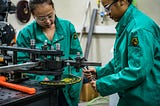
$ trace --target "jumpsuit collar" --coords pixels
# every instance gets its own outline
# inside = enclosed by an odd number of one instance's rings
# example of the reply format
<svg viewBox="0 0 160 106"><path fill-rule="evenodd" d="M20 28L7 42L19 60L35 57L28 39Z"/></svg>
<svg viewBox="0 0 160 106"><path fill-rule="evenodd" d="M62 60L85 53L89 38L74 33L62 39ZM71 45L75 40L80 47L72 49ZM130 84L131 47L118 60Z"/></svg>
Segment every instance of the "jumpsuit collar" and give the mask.
<svg viewBox="0 0 160 106"><path fill-rule="evenodd" d="M62 26L60 23L60 21L58 17L56 15L55 17L55 21L56 29L56 33L60 34L61 36L64 32Z"/></svg>
<svg viewBox="0 0 160 106"><path fill-rule="evenodd" d="M54 36L51 42L49 39L47 43L51 44L52 43L56 43L64 38L64 34L63 36L64 32L62 26L60 23L60 22L57 16L55 16L55 20L56 30L54 34ZM38 29L39 29L41 30L37 30L37 35L39 36L36 36L36 39L43 40L44 42L44 37L42 36L45 36L41 34L43 34L43 32L40 26L37 24Z"/></svg>
<svg viewBox="0 0 160 106"><path fill-rule="evenodd" d="M126 26L129 22L130 20L131 15L132 17L131 13L132 15L132 10L134 7L131 3L130 5L124 14L121 18L116 26L117 35L118 35L124 30Z"/></svg>
<svg viewBox="0 0 160 106"><path fill-rule="evenodd" d="M55 21L56 29L53 40L53 43L55 43L63 39L64 37L63 33L64 35L65 33L61 24L60 23L60 22L57 16L56 15Z"/></svg>

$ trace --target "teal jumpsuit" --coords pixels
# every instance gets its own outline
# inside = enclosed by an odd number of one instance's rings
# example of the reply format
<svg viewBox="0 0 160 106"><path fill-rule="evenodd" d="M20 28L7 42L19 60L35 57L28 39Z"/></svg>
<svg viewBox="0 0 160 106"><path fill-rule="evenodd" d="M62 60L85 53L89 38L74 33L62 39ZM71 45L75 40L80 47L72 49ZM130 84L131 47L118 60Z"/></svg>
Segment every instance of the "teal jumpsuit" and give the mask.
<svg viewBox="0 0 160 106"><path fill-rule="evenodd" d="M160 106L160 27L153 21L147 16L145 15L132 5L130 5L116 26L116 38L114 46L114 56L112 60L107 64L102 67L96 67L97 73L97 79L96 84L97 90L102 96L106 96L117 92L120 98L118 104L118 106Z"/></svg>
<svg viewBox="0 0 160 106"><path fill-rule="evenodd" d="M78 51L82 57L82 51L78 37L78 36L75 30L74 25L70 22L66 20L56 17L55 23L56 25L56 31L54 35L54 37L52 41L48 40L44 33L43 32L40 26L34 21L22 29L18 34L16 42L18 47L25 47L30 48L30 41L31 39L35 39L36 43L36 48L41 49L41 47L44 43L45 40L47 40L48 48L49 51L51 48L51 46L55 48L56 48L56 43L60 43L60 47L64 54L64 56L60 58L67 59L74 59L76 56ZM67 101L70 106L77 106L77 105L79 101L80 92L82 84L82 82L79 83L71 85L67 85L63 90L64 93ZM22 61L20 62L26 61L30 58L29 57L28 53L20 52L18 52L18 61ZM34 76L35 80L41 81L46 77L48 77L51 81L53 77L54 76L38 75L33 74L29 75L31 76L30 78ZM82 77L82 70L79 71L81 72L76 72L76 68L75 70L72 66L71 68L71 73L77 76L78 76ZM65 68L63 72L63 74L68 74L68 68Z"/></svg>

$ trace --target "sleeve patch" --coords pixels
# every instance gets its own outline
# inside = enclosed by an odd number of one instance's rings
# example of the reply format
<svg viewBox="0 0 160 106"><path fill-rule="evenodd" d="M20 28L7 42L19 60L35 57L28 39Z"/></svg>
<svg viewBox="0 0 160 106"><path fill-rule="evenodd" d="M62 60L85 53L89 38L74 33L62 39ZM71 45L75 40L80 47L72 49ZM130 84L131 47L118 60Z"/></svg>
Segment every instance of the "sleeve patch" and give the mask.
<svg viewBox="0 0 160 106"><path fill-rule="evenodd" d="M133 46L137 46L139 42L138 39L138 37L132 37L131 42L131 43Z"/></svg>
<svg viewBox="0 0 160 106"><path fill-rule="evenodd" d="M78 38L76 37L78 37L76 32L75 31L73 38L76 39Z"/></svg>

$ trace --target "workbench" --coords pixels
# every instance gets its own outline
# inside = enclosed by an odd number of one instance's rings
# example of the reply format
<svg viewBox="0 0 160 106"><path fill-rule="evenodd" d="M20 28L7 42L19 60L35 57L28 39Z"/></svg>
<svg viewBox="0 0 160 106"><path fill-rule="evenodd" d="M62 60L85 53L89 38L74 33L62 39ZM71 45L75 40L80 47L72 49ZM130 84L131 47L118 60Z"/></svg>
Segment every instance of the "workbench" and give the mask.
<svg viewBox="0 0 160 106"><path fill-rule="evenodd" d="M31 95L29 94L24 93L19 91L11 90L13 89L8 89L4 87L0 87L0 106L58 106L58 92L60 88L61 90L61 87L45 87L41 85L36 81L32 80L26 80L28 81L23 81L23 82L19 84L22 85L33 88L36 88L36 94Z"/></svg>

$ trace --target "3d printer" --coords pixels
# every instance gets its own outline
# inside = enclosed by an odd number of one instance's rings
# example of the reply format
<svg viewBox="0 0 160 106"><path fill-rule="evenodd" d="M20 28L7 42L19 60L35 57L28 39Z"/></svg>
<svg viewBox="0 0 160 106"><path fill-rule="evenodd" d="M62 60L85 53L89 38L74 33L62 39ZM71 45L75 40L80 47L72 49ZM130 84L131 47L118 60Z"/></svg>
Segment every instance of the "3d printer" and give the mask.
<svg viewBox="0 0 160 106"><path fill-rule="evenodd" d="M37 100L41 105L45 104L46 105L48 104L49 106L54 104L54 106L58 106L57 98L58 96L58 89L63 87L67 85L74 84L79 82L83 79L82 78L77 76L72 75L70 71L66 76L62 74L65 67L70 68L70 66L72 66L77 69L77 73L82 68L88 66L97 66L101 65L101 63L91 62L87 61L77 53L77 55L74 60L64 59L60 58L63 56L63 51L61 51L60 46L59 44L56 45L56 49L52 50L46 50L47 46L45 42L41 50L35 48L35 41L36 40L32 39L30 44L30 48L22 48L14 46L10 46L4 45L0 46L0 54L2 58L4 64L0 68L0 76L4 76L6 77L8 81L6 82L16 83L24 85L28 85L26 86L31 87L33 86L37 90L36 94L32 95L24 95L24 93L19 92L11 91L2 87L0 87L1 92L0 95L2 95L0 98L0 104L3 104L3 106L7 106L15 104L16 105L22 104L26 105L27 104L31 104L31 101L33 101L32 105L35 106L35 102L37 106ZM49 81L44 81L38 82L38 83L28 79L27 77L23 76L23 73L31 73L45 75L52 75L56 77L53 80ZM30 60L23 63L19 63L18 65L17 58L17 53L20 52L28 52L30 55ZM41 56L45 57L43 59L39 59L40 55ZM45 58L49 56L51 58Z"/></svg>
<svg viewBox="0 0 160 106"><path fill-rule="evenodd" d="M100 63L98 63L85 61L85 58L81 58L78 52L76 57L75 60L61 59L61 56L63 56L63 51L60 50L60 46L58 43L56 46L56 50L47 50L47 45L44 43L41 50L35 48L35 43L34 39L32 39L30 44L31 44L30 48L23 48L11 46L0 46L1 54L2 56L3 54L4 60L6 65L0 67L0 73L14 71L14 74L10 74L8 79L14 81L15 81L23 79L22 77L22 73L30 73L46 75L51 75L55 76L54 81L41 81L40 84L45 85L61 86L63 85L76 83L80 81L81 79L81 78L70 74L70 72L68 72L68 75L62 75L64 67L68 67L73 66L75 69L76 67L77 73L80 69L80 68L88 66L98 66L102 64ZM26 52L30 53L30 60L24 63L18 64L17 63L17 52ZM10 57L7 53L7 51L13 51L13 55L11 56ZM44 58L43 59L39 59L39 56L42 56L42 54ZM51 58L46 58L49 56Z"/></svg>

